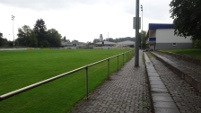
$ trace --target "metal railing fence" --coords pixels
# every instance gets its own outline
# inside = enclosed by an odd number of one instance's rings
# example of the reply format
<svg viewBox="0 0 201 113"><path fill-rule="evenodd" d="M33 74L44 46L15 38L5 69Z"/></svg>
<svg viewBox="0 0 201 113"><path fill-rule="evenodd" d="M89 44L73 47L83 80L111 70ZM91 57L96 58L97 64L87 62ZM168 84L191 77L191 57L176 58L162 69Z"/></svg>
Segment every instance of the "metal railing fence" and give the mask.
<svg viewBox="0 0 201 113"><path fill-rule="evenodd" d="M109 79L110 69L110 59L115 58L117 58L117 71L119 68L119 56L123 55L122 56L123 64L124 66L125 60L127 58L123 58L127 56L128 57L130 53L131 55L133 51L131 50L126 52L125 52L121 54L115 55L99 61L86 65L70 71L65 73L60 74L56 76L50 78L27 86L10 92L2 95L0 95L0 101L4 100L18 94L22 93L26 91L34 88L47 83L55 80L68 75L72 74L81 70L85 69L86 73L85 77L86 81L86 99L88 99L89 90L88 87L88 68L101 63L107 61L107 71L108 77Z"/></svg>

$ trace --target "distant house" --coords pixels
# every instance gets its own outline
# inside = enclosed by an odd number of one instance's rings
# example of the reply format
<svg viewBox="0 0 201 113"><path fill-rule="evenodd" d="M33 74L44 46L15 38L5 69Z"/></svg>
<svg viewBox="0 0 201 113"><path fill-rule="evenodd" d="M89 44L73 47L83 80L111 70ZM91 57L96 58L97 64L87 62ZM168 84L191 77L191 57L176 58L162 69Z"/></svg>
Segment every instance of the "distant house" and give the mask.
<svg viewBox="0 0 201 113"><path fill-rule="evenodd" d="M83 42L78 42L73 44L76 44L76 47L79 48L86 48L87 46L87 44Z"/></svg>
<svg viewBox="0 0 201 113"><path fill-rule="evenodd" d="M66 43L65 43L61 46L67 49L76 49L77 47L77 45L70 42Z"/></svg>
<svg viewBox="0 0 201 113"><path fill-rule="evenodd" d="M118 42L116 45L116 47L121 47L119 48L126 47L134 47L134 43L136 42L132 41L128 41L130 40L126 41Z"/></svg>
<svg viewBox="0 0 201 113"><path fill-rule="evenodd" d="M61 42L61 46L65 48L76 48L76 45L74 45L69 41L64 40L66 39L62 39Z"/></svg>
<svg viewBox="0 0 201 113"><path fill-rule="evenodd" d="M94 48L94 44L92 43L88 43L87 45L87 49L93 49Z"/></svg>
<svg viewBox="0 0 201 113"><path fill-rule="evenodd" d="M174 31L173 24L164 24L150 23L149 25L149 29L147 33L146 38L147 39L146 43L148 47L149 48L153 50L166 49L184 48L191 48L192 46L192 41L190 37L181 37L174 34Z"/></svg>
<svg viewBox="0 0 201 113"><path fill-rule="evenodd" d="M103 41L101 42L95 43L95 47L98 48L111 48L115 46L116 44L117 43L107 41Z"/></svg>
<svg viewBox="0 0 201 113"><path fill-rule="evenodd" d="M71 42L63 40L61 40L61 46L65 48L70 49L82 48L86 48L87 46L87 44L82 42Z"/></svg>

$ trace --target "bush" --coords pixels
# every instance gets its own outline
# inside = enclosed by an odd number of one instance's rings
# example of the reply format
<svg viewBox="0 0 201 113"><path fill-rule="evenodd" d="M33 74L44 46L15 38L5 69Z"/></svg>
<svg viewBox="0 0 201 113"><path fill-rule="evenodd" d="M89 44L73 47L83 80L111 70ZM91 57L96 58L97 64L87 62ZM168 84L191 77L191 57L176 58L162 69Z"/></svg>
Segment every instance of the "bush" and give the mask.
<svg viewBox="0 0 201 113"><path fill-rule="evenodd" d="M193 41L193 46L196 48L201 48L201 40L200 39L196 39L194 40Z"/></svg>

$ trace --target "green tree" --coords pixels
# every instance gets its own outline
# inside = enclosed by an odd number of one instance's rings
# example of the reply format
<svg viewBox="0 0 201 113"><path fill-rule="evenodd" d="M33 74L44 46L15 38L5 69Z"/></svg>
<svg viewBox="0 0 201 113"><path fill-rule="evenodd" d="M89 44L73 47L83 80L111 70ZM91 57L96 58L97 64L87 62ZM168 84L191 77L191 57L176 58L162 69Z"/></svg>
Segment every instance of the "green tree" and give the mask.
<svg viewBox="0 0 201 113"><path fill-rule="evenodd" d="M21 26L23 27L18 29L18 35L17 33L18 37L17 41L19 45L20 46L27 46L28 44L28 39L30 35L32 30L30 28L28 25L23 25L25 26Z"/></svg>
<svg viewBox="0 0 201 113"><path fill-rule="evenodd" d="M21 26L23 27L18 29L18 33L17 36L18 34L18 39L16 41L19 47L20 46L35 47L37 47L37 39L36 35L33 31L28 25L23 25L25 26Z"/></svg>
<svg viewBox="0 0 201 113"><path fill-rule="evenodd" d="M106 41L113 42L114 42L114 39L112 38L107 38Z"/></svg>
<svg viewBox="0 0 201 113"><path fill-rule="evenodd" d="M61 38L62 38L61 34L59 34L57 30L53 29L51 29L47 31L47 35L48 41L51 47L60 47L61 45Z"/></svg>
<svg viewBox="0 0 201 113"><path fill-rule="evenodd" d="M121 38L117 38L113 40L116 42L116 43L124 41L135 41L135 38L129 37L123 37Z"/></svg>
<svg viewBox="0 0 201 113"><path fill-rule="evenodd" d="M0 32L0 38L3 38L3 33Z"/></svg>
<svg viewBox="0 0 201 113"><path fill-rule="evenodd" d="M0 47L9 47L9 42L6 38L3 38L3 33L0 32ZM10 46L11 48L12 46L13 45Z"/></svg>
<svg viewBox="0 0 201 113"><path fill-rule="evenodd" d="M146 38L145 40L146 35L146 31L141 31L140 35L141 39L141 45L142 49L145 49L146 47Z"/></svg>
<svg viewBox="0 0 201 113"><path fill-rule="evenodd" d="M191 36L195 39L201 39L201 15L201 0L172 0L170 4L171 10L170 8L171 18L173 18L174 19L173 24L174 22L175 34L176 34L180 36L185 36L183 37Z"/></svg>
<svg viewBox="0 0 201 113"><path fill-rule="evenodd" d="M72 40L72 43L79 43L79 41L77 40Z"/></svg>
<svg viewBox="0 0 201 113"><path fill-rule="evenodd" d="M28 44L29 47L38 47L38 41L36 35L34 31L32 31L29 38L28 39L29 43Z"/></svg>
<svg viewBox="0 0 201 113"><path fill-rule="evenodd" d="M201 40L199 39L194 39L193 42L193 46L196 48L201 48Z"/></svg>
<svg viewBox="0 0 201 113"><path fill-rule="evenodd" d="M41 47L48 47L50 45L47 39L47 29L45 23L43 19L38 19L36 22L35 26L34 27L34 31L36 34L36 35L38 42L38 46Z"/></svg>
<svg viewBox="0 0 201 113"><path fill-rule="evenodd" d="M3 33L0 32L0 47L13 47L13 41L10 41L5 38L3 38Z"/></svg>
<svg viewBox="0 0 201 113"><path fill-rule="evenodd" d="M94 39L93 42L94 44L101 41L99 40L101 39Z"/></svg>

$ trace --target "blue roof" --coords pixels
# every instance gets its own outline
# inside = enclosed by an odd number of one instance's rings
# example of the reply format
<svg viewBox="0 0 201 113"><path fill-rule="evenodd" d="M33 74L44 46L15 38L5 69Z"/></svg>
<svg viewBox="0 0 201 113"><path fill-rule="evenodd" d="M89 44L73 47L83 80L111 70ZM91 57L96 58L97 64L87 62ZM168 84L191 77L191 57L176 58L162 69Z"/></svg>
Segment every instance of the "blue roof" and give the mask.
<svg viewBox="0 0 201 113"><path fill-rule="evenodd" d="M173 28L173 24L160 24L154 23L150 23L149 26L149 30L158 29L172 29Z"/></svg>

